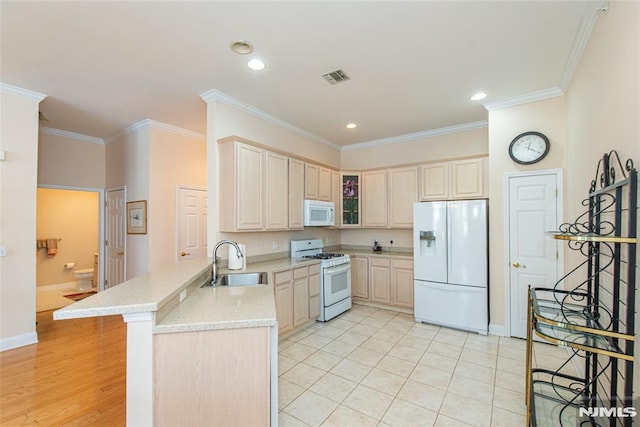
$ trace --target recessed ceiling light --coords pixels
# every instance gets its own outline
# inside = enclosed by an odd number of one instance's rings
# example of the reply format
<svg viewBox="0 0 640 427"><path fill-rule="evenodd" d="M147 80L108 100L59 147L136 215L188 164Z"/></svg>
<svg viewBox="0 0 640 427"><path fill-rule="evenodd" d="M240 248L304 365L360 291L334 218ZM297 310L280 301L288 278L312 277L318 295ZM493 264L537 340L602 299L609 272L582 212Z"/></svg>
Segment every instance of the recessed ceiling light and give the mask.
<svg viewBox="0 0 640 427"><path fill-rule="evenodd" d="M353 123L348 123L347 125L346 123L346 128L349 129L353 129L357 127L357 124Z"/></svg>
<svg viewBox="0 0 640 427"><path fill-rule="evenodd" d="M247 62L247 66L252 70L256 71L260 71L266 68L266 65L262 60L255 58L253 59L252 59Z"/></svg>
<svg viewBox="0 0 640 427"><path fill-rule="evenodd" d="M473 101L476 101L481 100L485 98L486 98L487 94L482 92L477 92L479 93L475 93L470 99Z"/></svg>
<svg viewBox="0 0 640 427"><path fill-rule="evenodd" d="M241 40L236 40L230 44L230 47L233 52L244 55L253 52L253 47L251 43L247 41Z"/></svg>

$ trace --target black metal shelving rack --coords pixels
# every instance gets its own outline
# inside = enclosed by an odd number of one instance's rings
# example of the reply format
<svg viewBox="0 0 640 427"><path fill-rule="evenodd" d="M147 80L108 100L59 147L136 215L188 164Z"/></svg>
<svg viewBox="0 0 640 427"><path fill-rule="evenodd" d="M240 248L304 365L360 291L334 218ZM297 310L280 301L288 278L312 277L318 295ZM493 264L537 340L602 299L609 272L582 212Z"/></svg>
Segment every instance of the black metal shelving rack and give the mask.
<svg viewBox="0 0 640 427"><path fill-rule="evenodd" d="M575 222L562 224L558 232L548 233L551 238L568 241L568 247L584 256L584 260L569 272L551 288L530 288L528 313L526 398L527 408L527 426L632 426L631 410L633 396L634 340L637 229L638 205L637 172L630 158L623 166L616 151L610 151L599 162L587 198L582 203L587 209ZM563 365L554 369L533 368L533 334L549 342L570 348L571 354ZM584 368L581 376L567 374L565 368L575 358L582 358Z"/></svg>

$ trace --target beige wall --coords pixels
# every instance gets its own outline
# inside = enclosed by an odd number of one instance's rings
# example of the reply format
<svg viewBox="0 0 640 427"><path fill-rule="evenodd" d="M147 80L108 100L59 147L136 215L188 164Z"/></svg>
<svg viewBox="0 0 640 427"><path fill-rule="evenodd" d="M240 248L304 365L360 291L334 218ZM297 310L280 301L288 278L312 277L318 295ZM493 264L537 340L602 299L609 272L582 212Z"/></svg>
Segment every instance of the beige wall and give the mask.
<svg viewBox="0 0 640 427"><path fill-rule="evenodd" d="M149 180L150 186L148 208L149 258L149 270L153 269L169 262L175 262L177 254L176 232L177 206L177 186L188 186L206 188L206 143L204 137L200 138L186 136L153 127L150 128Z"/></svg>
<svg viewBox="0 0 640 427"><path fill-rule="evenodd" d="M99 192L93 192L38 188L37 193L37 220L36 235L38 239L59 238L57 255L49 257L46 249L38 249L36 255L36 285L41 286L71 282L75 281L72 270L64 270L64 264L73 261L76 265L75 270L93 268L94 259L93 254L98 251L99 221Z"/></svg>
<svg viewBox="0 0 640 427"><path fill-rule="evenodd" d="M506 261L504 238L504 174L509 173L561 168L565 169L567 148L566 129L566 108L564 96L551 99L489 112L489 161L491 166L489 171L490 207L489 211L490 275L490 321L492 326L499 328L505 326L505 300L508 296L508 291L505 287L506 279L504 269ZM520 165L513 162L508 155L508 147L513 138L526 131L539 131L549 138L551 145L549 153L542 161L534 165Z"/></svg>
<svg viewBox="0 0 640 427"><path fill-rule="evenodd" d="M39 134L38 157L38 184L95 188L105 188L105 146L101 144L84 142L42 132Z"/></svg>
<svg viewBox="0 0 640 427"><path fill-rule="evenodd" d="M487 127L466 131L428 137L406 142L389 144L346 151L341 152L341 168L346 170L353 169L366 169L433 161L470 156L484 155L488 154L488 142Z"/></svg>
<svg viewBox="0 0 640 427"><path fill-rule="evenodd" d="M0 350L37 342L37 336L35 328L36 294L36 261L34 256L36 240L36 199L38 152L38 101L31 98L14 95L0 90L0 149L6 152L6 160L0 163L0 245L6 247L7 255L0 258Z"/></svg>

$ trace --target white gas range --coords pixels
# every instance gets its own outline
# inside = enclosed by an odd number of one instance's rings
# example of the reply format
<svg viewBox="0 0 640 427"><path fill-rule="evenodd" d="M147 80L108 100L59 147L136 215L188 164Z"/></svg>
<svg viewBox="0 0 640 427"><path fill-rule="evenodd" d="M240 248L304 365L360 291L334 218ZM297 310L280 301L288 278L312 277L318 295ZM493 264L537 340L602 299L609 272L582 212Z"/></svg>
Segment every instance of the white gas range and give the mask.
<svg viewBox="0 0 640 427"><path fill-rule="evenodd" d="M320 259L320 284L321 290L320 294L321 300L320 314L317 318L318 321L327 321L350 309L352 304L351 301L351 280L350 259L349 255L323 252L323 243L321 239L307 239L303 240L292 240L290 244L291 246L291 258L303 258Z"/></svg>

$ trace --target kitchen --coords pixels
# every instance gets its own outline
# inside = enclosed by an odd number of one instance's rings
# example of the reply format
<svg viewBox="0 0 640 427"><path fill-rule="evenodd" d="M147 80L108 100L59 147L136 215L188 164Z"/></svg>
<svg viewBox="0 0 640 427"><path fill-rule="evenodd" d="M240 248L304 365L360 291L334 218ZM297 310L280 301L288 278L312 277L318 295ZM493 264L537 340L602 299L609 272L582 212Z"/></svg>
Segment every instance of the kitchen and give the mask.
<svg viewBox="0 0 640 427"><path fill-rule="evenodd" d="M600 82L599 76L604 72L597 71L607 62L617 64L616 60L603 61L599 58L614 56L618 51L607 54L599 49L599 45L591 44L566 97L558 97L489 112L489 126L443 135L428 135L414 142L400 142L402 149L393 144L368 147L363 150L336 151L304 139L297 135L269 125L221 102L215 101L215 112L210 112L210 120L217 125L215 135L208 135L210 147L217 144L217 136L239 135L257 142L268 142L272 149L290 152L345 171L394 167L398 165L488 155L491 167L488 171L490 205L496 207L490 211L490 229L500 234L503 221L502 205L503 201L502 174L522 169L511 163L506 154L505 141L510 141L516 135L531 128L543 129L554 143L550 155L535 168L566 168L566 185L567 191L566 218L574 217L587 180L591 178L594 161L611 148L609 134L621 142L615 146L628 154L624 157L637 158L636 137L628 127L615 125L634 121L625 119L625 113L634 118L635 111L631 107L619 117L610 117L608 121L583 118L577 104L593 105L597 96L585 92L587 86L606 92L628 80ZM411 247L411 231L384 228L373 231L369 229L341 229L322 231L317 237L315 231L259 233L247 237L249 255L287 252L287 243L295 238L322 237L328 246L341 245L372 246L374 236L385 248L392 239L397 247ZM491 240L492 249L490 289L491 319L498 328L506 323L503 262L505 249L500 237ZM146 237L134 236L129 247L132 252L145 249L159 250L167 246L150 244ZM216 232L218 225L213 219L209 227L214 236L209 246L223 238L242 239L237 235ZM608 47L621 45L621 39L609 27L600 37L613 37ZM149 258L139 266L132 266L133 270L162 263ZM209 175L207 187L217 189L219 177ZM214 150L206 150L210 165L218 163ZM583 129L592 129L596 122L609 124L585 135ZM164 134L161 128L150 126L153 138ZM613 6L608 20L622 19ZM216 211L216 196L210 193L212 201L210 211ZM611 99L612 112L623 101ZM3 313L14 313L13 309L5 310L3 305ZM24 318L19 313L12 320ZM423 149L425 143L429 148L428 153ZM637 84L634 77L629 84ZM631 28L620 24L619 28ZM275 239L277 248L273 248Z"/></svg>

